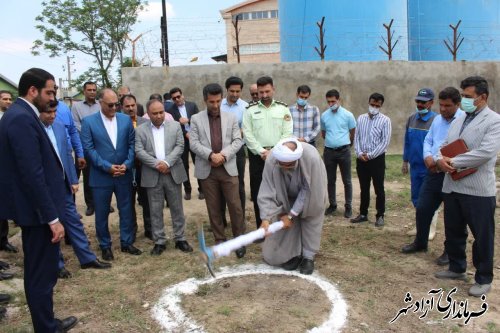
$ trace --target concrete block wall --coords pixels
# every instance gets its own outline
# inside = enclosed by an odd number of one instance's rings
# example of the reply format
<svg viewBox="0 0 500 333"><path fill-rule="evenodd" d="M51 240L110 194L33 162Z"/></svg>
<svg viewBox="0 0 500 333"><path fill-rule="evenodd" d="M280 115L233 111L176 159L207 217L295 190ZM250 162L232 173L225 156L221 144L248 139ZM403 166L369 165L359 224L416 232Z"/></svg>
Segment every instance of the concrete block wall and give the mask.
<svg viewBox="0 0 500 333"><path fill-rule="evenodd" d="M167 92L170 88L177 86L181 88L187 100L196 102L201 110L205 108L202 95L203 86L214 81L224 86L226 78L233 75L241 77L245 83L243 98L249 100L248 86L261 76L268 75L273 78L275 85L275 98L290 104L295 101L296 88L303 84L309 85L313 91L309 102L318 106L323 112L326 108L325 91L334 88L340 91L343 106L352 112L356 117L367 111L369 95L374 92L382 93L386 98L382 111L391 118L393 129L389 153L401 153L406 120L415 109L414 97L420 88L429 87L435 91L436 99L433 109L439 111L437 96L440 90L448 86L459 87L460 81L467 76L476 75L484 76L490 84L489 106L496 111L500 111L500 91L497 86L500 82L500 62L428 62L384 61L382 62L315 62L259 64L221 64L196 66L123 68L123 83L129 86L140 102L145 104L150 94Z"/></svg>

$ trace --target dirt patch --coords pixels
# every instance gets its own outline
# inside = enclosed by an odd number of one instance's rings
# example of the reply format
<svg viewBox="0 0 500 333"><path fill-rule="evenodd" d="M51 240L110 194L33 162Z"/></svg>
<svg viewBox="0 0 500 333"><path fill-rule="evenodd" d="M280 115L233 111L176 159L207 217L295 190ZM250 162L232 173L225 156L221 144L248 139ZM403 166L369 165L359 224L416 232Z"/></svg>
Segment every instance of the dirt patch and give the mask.
<svg viewBox="0 0 500 333"><path fill-rule="evenodd" d="M316 285L298 277L281 275L252 275L239 277L221 279L214 283L201 285L193 295L187 295L183 297L182 305L188 315L199 323L203 323L206 332L302 332L318 326L327 319L331 308L330 302L322 290Z"/></svg>

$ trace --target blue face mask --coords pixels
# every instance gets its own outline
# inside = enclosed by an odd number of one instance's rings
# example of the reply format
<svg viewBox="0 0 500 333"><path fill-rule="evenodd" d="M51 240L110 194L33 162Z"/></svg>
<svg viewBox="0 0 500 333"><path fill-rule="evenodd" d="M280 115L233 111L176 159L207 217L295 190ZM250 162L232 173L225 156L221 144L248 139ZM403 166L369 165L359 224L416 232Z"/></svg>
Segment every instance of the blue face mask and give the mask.
<svg viewBox="0 0 500 333"><path fill-rule="evenodd" d="M470 98L462 97L461 102L461 109L467 113L473 113L477 108L478 107L474 105L475 100L474 98Z"/></svg>
<svg viewBox="0 0 500 333"><path fill-rule="evenodd" d="M429 111L428 109L424 109L420 110L417 108L416 107L416 112L421 115L424 115L428 113Z"/></svg>
<svg viewBox="0 0 500 333"><path fill-rule="evenodd" d="M334 104L329 107L329 110L333 111L333 112L337 110L339 106L339 104L337 103Z"/></svg>
<svg viewBox="0 0 500 333"><path fill-rule="evenodd" d="M307 100L299 98L298 97L297 102L298 105L303 107L307 105Z"/></svg>

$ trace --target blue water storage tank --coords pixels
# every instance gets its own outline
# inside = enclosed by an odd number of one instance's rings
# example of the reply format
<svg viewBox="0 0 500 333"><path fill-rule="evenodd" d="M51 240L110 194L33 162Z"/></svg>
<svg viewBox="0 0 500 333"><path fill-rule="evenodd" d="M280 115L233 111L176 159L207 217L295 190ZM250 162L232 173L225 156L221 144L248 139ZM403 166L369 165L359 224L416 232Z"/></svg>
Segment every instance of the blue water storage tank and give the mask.
<svg viewBox="0 0 500 333"><path fill-rule="evenodd" d="M281 47L281 62L306 61L316 61L321 59L313 47L320 47L316 36L319 36L319 29L316 23L325 15L325 43L327 47L325 53L325 60L346 61L364 61L387 60L387 55L380 49L378 45L385 47L382 37L386 38L386 30L383 26L383 22L387 24L393 19L394 40L399 40L393 52L393 60L408 60L407 27L407 0L279 0L279 12Z"/></svg>
<svg viewBox="0 0 500 333"><path fill-rule="evenodd" d="M442 61L453 60L452 55L446 47L443 41L448 38L453 41L453 32L449 25L455 26L460 19L461 21L458 31L462 33L464 40L457 54L457 60L500 60L500 0L441 0L437 1L431 0L408 0L408 26L409 48L409 60L420 61Z"/></svg>

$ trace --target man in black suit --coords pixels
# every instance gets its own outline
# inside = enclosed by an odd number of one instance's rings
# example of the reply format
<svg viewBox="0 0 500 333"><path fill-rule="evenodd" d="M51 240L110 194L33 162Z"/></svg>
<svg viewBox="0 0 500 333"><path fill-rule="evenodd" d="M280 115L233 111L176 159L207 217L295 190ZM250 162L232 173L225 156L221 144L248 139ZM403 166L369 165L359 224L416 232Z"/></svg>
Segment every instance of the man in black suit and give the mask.
<svg viewBox="0 0 500 333"><path fill-rule="evenodd" d="M175 121L178 121L181 125L184 137L184 150L182 155L182 159L188 178L184 183L184 188L185 192L184 199L190 201L192 188L189 178L189 156L190 150L189 139L190 123L192 115L197 114L199 110L196 104L192 102L186 101L180 88L176 87L169 91L173 104L166 111L171 114ZM198 179L198 191L200 200L204 200L204 195L201 189L200 181ZM192 151L191 156L194 164L196 156Z"/></svg>
<svg viewBox="0 0 500 333"><path fill-rule="evenodd" d="M22 74L19 84L19 97L4 115L0 127L0 201L0 219L14 219L21 228L24 257L24 283L26 298L30 311L35 332L65 332L74 326L78 320L74 317L69 317L61 321L54 318L53 305L53 289L57 281L59 252L59 243L64 237L64 228L60 220L65 217L65 196L70 194L71 188L58 154L38 117L39 111L47 109L49 102L55 99L55 84L54 77L43 69L33 68Z"/></svg>

